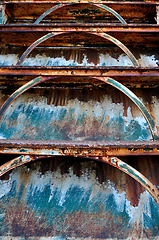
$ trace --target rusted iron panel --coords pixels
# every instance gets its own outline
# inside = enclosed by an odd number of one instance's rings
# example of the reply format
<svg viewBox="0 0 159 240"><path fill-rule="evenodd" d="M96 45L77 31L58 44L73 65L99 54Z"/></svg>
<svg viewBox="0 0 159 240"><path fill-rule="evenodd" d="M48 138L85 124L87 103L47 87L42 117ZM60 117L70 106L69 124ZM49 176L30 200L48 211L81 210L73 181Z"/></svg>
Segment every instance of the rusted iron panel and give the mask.
<svg viewBox="0 0 159 240"><path fill-rule="evenodd" d="M158 224L159 207L147 191L146 191L135 181L127 175L108 165L87 160L68 157L64 158L56 158L33 162L15 169L3 177L0 181L1 186L0 191L0 210L1 216L0 221L1 227L0 232L1 238L9 237L14 239L31 238L43 238L47 239L51 238L60 239L120 239L132 238L139 239L141 238L148 239L158 238L159 234ZM157 159L138 158L136 162L137 166L141 162L150 166L154 173L157 173L154 163ZM154 185L158 179L153 177ZM128 162L132 160L127 159ZM129 183L127 186L125 182Z"/></svg>
<svg viewBox="0 0 159 240"><path fill-rule="evenodd" d="M127 174L133 178L143 186L151 195L158 204L159 206L159 192L155 186L142 174L134 168L125 162L116 157L110 157L106 156L108 157L89 157L89 159L98 161L110 164L110 165L115 167L118 169L119 169ZM32 161L38 160L42 158L47 158L47 156L34 156L26 155L22 155L16 158L15 158L0 166L0 177L4 175L4 174L17 167Z"/></svg>
<svg viewBox="0 0 159 240"><path fill-rule="evenodd" d="M87 34L95 37L99 37L99 36L103 38L103 40L107 40L114 44L118 47L126 54L133 64L135 66L139 66L139 64L137 60L131 51L121 42L117 39L113 37L112 36L105 33L97 33L87 32ZM26 58L34 49L36 47L42 43L42 42L46 41L51 38L55 37L59 35L64 35L69 33L70 35L70 32L64 32L55 33L57 32L52 32L45 35L34 42L28 47L19 59L17 63L17 66L23 65L22 64Z"/></svg>
<svg viewBox="0 0 159 240"><path fill-rule="evenodd" d="M91 4L102 4L107 6L111 8L115 11L119 13L125 20L131 23L156 23L155 18L156 13L155 4L144 4L144 1L142 4L132 3L117 2L117 3L100 1L96 2L90 2L88 1L83 4L78 2L78 6L75 2L69 1L62 3L60 0L60 4L69 4L72 2L72 6L68 6L58 9L57 9L46 17L43 22L45 23L49 23L53 21L69 22L70 21L87 22L85 21L91 22L89 21L98 22L115 22L119 23L119 21L108 12L106 12L102 9L96 6L91 6ZM53 4L47 3L37 4L32 2L32 3L19 4L18 3L14 4L7 4L7 11L10 16L8 22L24 23L25 22L33 22L39 18L42 14L48 10L53 7L57 7L58 2L52 3ZM33 6L30 8L30 4ZM124 11L126 7L127 11Z"/></svg>
<svg viewBox="0 0 159 240"><path fill-rule="evenodd" d="M132 102L134 102L137 107L141 112L145 118L147 122L151 132L153 140L158 140L159 138L159 136L157 132L157 128L153 119L151 115L146 107L134 93L129 89L120 83L111 78L98 77L98 81L99 80L110 85L114 87L125 94L126 96L130 98ZM0 110L0 119L1 119L7 109L11 104L16 99L23 93L27 90L34 86L39 84L40 83L51 79L49 78L45 78L40 76L40 77L35 78L15 91L5 102L2 106Z"/></svg>
<svg viewBox="0 0 159 240"><path fill-rule="evenodd" d="M126 22L116 11L109 7L103 4L90 3L89 5L88 3L88 7L97 8L99 10L104 10L109 13L113 15L113 16L119 20L119 22L123 24L127 24ZM70 6L71 6L71 12L73 12L72 6L73 8L74 4L62 4L60 3L53 7L52 7L39 16L39 17L40 18L36 19L35 24L36 24L40 23L43 19L52 13L53 13L61 8L66 8ZM85 17L85 16L89 15L90 11L93 16L93 20L94 19L98 16L96 16L97 10L96 12L91 9L91 10L87 8L87 3L86 5L82 4L84 5L84 9L80 10L80 18L81 16L81 12L84 19ZM75 5L78 7L78 11L79 11L80 5L79 3ZM77 17L77 11L76 9L75 14ZM105 20L106 16L103 16L104 20ZM101 21L101 17L100 15L100 19ZM68 12L67 13L68 15ZM91 17L92 19L92 16Z"/></svg>
<svg viewBox="0 0 159 240"><path fill-rule="evenodd" d="M148 51L147 49L143 50L142 53L137 49L133 48L129 48L129 51L135 56L136 60L134 64L133 63L127 54L128 52L125 53L121 48L114 46L108 49L109 48L79 48L75 47L75 48L70 47L62 48L51 47L44 50L43 48L39 47L33 49L28 56L26 56L22 63L22 66L27 66L46 67L51 66L56 67L84 67L88 69L92 69L92 67L96 67L96 70L101 69L105 70L110 67L118 67L120 66L122 71L125 66L127 71L132 71L132 68L138 75L140 70L150 73L149 72L155 69L157 73L159 62L159 54L156 48L152 49ZM15 48L12 50L9 48L0 48L0 67L10 66L11 70L13 66L15 66L25 50L22 48ZM133 69L133 66L137 61L140 67Z"/></svg>
<svg viewBox="0 0 159 240"><path fill-rule="evenodd" d="M104 40L99 36L93 37L89 34L87 34L88 30L82 29L83 33L82 34L80 29L79 32L77 27L75 31L74 32L74 28L72 32L70 26L70 34L68 29L68 34L62 36L60 35L55 38L48 39L48 40L41 43L41 46L58 47L110 47L115 46L106 40L102 41ZM158 44L159 32L133 32L134 33L128 32L124 32L113 31L115 32L110 32L110 35L120 41L128 47L136 46L135 47L139 46L151 48L154 47L158 47ZM35 30L31 32L1 32L0 35L0 46L3 47L7 45L12 46L21 46L26 47L33 43L35 41L43 36L44 36L45 32L35 31ZM100 28L99 30L99 34L101 32Z"/></svg>
<svg viewBox="0 0 159 240"><path fill-rule="evenodd" d="M55 140L78 140L82 141L87 140L96 141L123 140L127 141L132 140L150 140L152 137L147 122L140 112L126 96L117 90L109 88L102 89L98 88L90 89L55 89L46 90L38 88L35 92L35 95L31 90L32 93L27 92L23 94L12 103L3 116L1 120L0 131L3 139L25 139L48 140L46 139ZM155 121L156 123L156 116L152 115Z"/></svg>

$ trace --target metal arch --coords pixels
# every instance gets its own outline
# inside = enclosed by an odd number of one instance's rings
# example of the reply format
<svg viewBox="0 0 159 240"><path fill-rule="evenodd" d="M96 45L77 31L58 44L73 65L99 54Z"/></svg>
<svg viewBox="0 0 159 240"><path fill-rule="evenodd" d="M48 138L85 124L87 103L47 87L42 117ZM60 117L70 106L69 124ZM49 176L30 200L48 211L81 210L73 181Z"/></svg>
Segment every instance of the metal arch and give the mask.
<svg viewBox="0 0 159 240"><path fill-rule="evenodd" d="M158 204L159 204L159 192L151 182L143 175L138 171L126 163L122 161L116 157L89 157L89 159L90 159L102 162L107 163L115 167L124 172L133 178L138 182L148 191ZM52 157L50 156L36 156L26 155L22 155L10 161L9 161L1 166L0 167L0 177L9 171L17 167L32 161L39 160L37 159ZM88 157L80 157L88 159Z"/></svg>
<svg viewBox="0 0 159 240"><path fill-rule="evenodd" d="M119 90L129 97L136 105L139 109L145 118L148 124L152 134L153 139L155 140L159 139L156 132L157 132L155 128L155 124L149 112L145 106L135 94L126 87L120 83L111 78L107 77L92 77L94 78L104 82L110 85L111 85ZM36 78L35 78L27 83L25 84L14 92L6 101L2 106L0 110L0 120L6 110L14 100L24 92L33 86L34 86L42 82L52 79L52 77L44 77L40 76Z"/></svg>
<svg viewBox="0 0 159 240"><path fill-rule="evenodd" d="M17 167L32 161L39 160L37 159L52 157L50 156L37 156L33 155L35 156L27 155L20 155L22 156L18 156L17 158L11 160L0 166L0 177L6 173L7 172Z"/></svg>
<svg viewBox="0 0 159 240"><path fill-rule="evenodd" d="M113 15L123 24L127 24L125 20L115 11L111 8L102 4L88 3L86 4L92 5L105 10L109 12ZM64 4L60 3L44 12L34 23L35 24L37 24L44 18L52 12L56 10L57 9L67 6L74 5L74 4L78 4L80 3L76 3Z"/></svg>
<svg viewBox="0 0 159 240"><path fill-rule="evenodd" d="M74 32L75 31L68 31L64 32L52 32L47 34L40 38L30 45L22 55L18 61L16 65L17 66L21 66L24 61L26 58L30 53L33 49L41 43L47 40L52 37L54 37L60 35L66 34ZM127 55L134 65L135 66L139 66L139 64L136 58L135 57L127 47L118 40L115 38L107 34L103 33L95 33L82 31L78 31L83 33L84 32L91 35L98 36L99 36L105 39L110 41L116 45L124 51L126 55Z"/></svg>
<svg viewBox="0 0 159 240"><path fill-rule="evenodd" d="M134 168L129 165L123 161L116 157L85 157L83 158L91 159L102 162L107 163L115 167L124 172L133 178L138 182L148 191L158 204L159 204L159 192L156 188L147 178Z"/></svg>

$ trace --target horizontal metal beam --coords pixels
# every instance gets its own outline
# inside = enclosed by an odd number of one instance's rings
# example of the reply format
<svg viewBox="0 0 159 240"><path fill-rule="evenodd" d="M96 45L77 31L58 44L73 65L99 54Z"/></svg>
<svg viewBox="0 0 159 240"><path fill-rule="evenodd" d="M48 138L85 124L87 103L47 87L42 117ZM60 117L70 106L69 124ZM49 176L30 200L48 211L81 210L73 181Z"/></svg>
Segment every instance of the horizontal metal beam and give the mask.
<svg viewBox="0 0 159 240"><path fill-rule="evenodd" d="M113 32L134 33L159 33L159 25L151 24L129 24L125 25L117 24L109 23L111 24L105 23L56 23L52 23L50 24L23 24L17 25L19 24L9 24L1 25L0 28L0 33L7 32L16 32L20 33L25 32L54 32L54 31L58 32L65 31L63 32L68 31L71 29L73 31L81 31L102 32L106 32L108 33Z"/></svg>
<svg viewBox="0 0 159 240"><path fill-rule="evenodd" d="M105 77L124 76L122 77L129 76L127 77L135 76L142 77L146 76L159 77L159 70L156 66L156 68L142 67L77 67L72 66L68 67L36 67L38 66L33 67L13 66L6 67L2 66L0 68L0 75L10 75L19 76L23 75L34 76L40 76L38 75L45 76L86 76L90 77L101 76Z"/></svg>
<svg viewBox="0 0 159 240"><path fill-rule="evenodd" d="M116 0L109 2L111 1L105 1L93 0L95 1L90 1L88 2L92 3L96 2L94 3L111 4L141 4L145 5L146 4L150 5L151 4L156 5L158 2L158 0L145 0L144 2L142 1L135 2L134 0L134 2L128 1L118 1L120 2L114 1ZM5 2L7 4L11 4L22 3L20 4L29 3L40 3L38 4L47 3L53 3L51 4L56 3L57 5L57 1L55 0L33 0L35 1L27 0L10 0L6 1L2 0L2 2ZM87 0L79 0L81 1L73 0L70 1L66 0L62 0L64 1L60 1L60 3L86 3L89 1Z"/></svg>
<svg viewBox="0 0 159 240"><path fill-rule="evenodd" d="M159 141L156 140L152 141L140 141L136 142L136 141L132 142L128 141L103 141L99 142L95 141L62 141L40 140L14 140L0 139L0 153L32 155L46 155L51 156L58 155L83 156L93 156L97 157L102 156L112 156L147 155L159 155Z"/></svg>

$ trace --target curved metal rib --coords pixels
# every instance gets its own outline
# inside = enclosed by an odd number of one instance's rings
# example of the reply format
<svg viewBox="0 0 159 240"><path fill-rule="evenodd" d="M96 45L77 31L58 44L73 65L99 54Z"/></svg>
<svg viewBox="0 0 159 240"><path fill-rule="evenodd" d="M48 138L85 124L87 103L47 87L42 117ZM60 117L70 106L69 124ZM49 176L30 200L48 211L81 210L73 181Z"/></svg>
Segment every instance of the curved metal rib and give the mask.
<svg viewBox="0 0 159 240"><path fill-rule="evenodd" d="M139 66L138 62L135 57L127 47L118 40L115 38L107 34L103 33L99 33L85 32L88 34L96 36L99 36L109 41L110 41L116 45L123 50L135 66ZM52 37L60 35L65 34L71 33L71 31L66 31L68 32L62 32L54 33L52 32L45 35L37 40L27 48L25 52L22 55L18 61L16 65L20 67L26 58L30 53L33 49L41 43Z"/></svg>
<svg viewBox="0 0 159 240"><path fill-rule="evenodd" d="M158 140L159 138L157 135L157 132L155 124L149 112L145 106L135 94L126 87L120 83L111 78L107 77L108 78L102 77L97 77L94 79L98 79L116 88L122 92L132 100L141 112L145 118L148 124L154 140Z"/></svg>
<svg viewBox="0 0 159 240"><path fill-rule="evenodd" d="M115 11L111 8L102 4L98 4L88 3L87 4L96 6L97 7L105 10L109 12L113 15L123 24L127 24L125 20ZM40 16L34 23L35 24L37 24L44 18L52 12L56 10L57 9L67 6L69 6L75 4L80 4L78 3L72 3L68 4L59 4L49 9Z"/></svg>
<svg viewBox="0 0 159 240"><path fill-rule="evenodd" d="M14 92L4 103L0 109L0 119L1 119L4 113L14 100L18 98L18 96L19 96L24 92L34 86L42 82L46 81L50 79L52 79L52 77L44 77L40 76L38 77L37 77L25 84Z"/></svg>
<svg viewBox="0 0 159 240"><path fill-rule="evenodd" d="M11 160L0 166L0 177L4 174L12 169L13 169L19 166L32 161L38 160L38 159L50 157L51 156L36 156L24 155L20 155L22 156L18 156L17 158Z"/></svg>
<svg viewBox="0 0 159 240"><path fill-rule="evenodd" d="M153 139L155 140L159 139L159 138L157 135L156 127L154 122L150 114L145 106L135 94L126 87L120 83L111 78L107 77L92 77L94 78L104 82L116 88L122 92L126 95L134 102L141 112L145 118L150 128L152 135ZM52 78L53 77L42 77L40 76L30 81L21 87L12 94L6 101L2 106L0 110L0 119L1 119L4 113L11 103L19 96L24 92L33 86L34 86L40 83L48 80Z"/></svg>
<svg viewBox="0 0 159 240"><path fill-rule="evenodd" d="M159 192L151 182L143 175L138 171L126 163L116 157L89 157L89 159L97 160L98 161L107 163L119 169L127 174L133 178L138 182L148 191L158 204L159 204ZM86 158L85 156L84 158Z"/></svg>

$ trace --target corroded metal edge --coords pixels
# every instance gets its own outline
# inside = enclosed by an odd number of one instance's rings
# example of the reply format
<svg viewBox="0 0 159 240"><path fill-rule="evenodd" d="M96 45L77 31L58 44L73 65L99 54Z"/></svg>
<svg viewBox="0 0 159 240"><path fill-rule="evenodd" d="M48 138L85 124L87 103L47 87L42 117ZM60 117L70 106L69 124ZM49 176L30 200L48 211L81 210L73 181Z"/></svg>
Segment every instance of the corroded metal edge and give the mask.
<svg viewBox="0 0 159 240"><path fill-rule="evenodd" d="M33 155L35 156L27 155L20 155L22 156L18 156L17 158L11 160L0 166L0 177L6 173L7 172L15 168L31 161L34 161L38 159L50 157L48 156L37 156Z"/></svg>
<svg viewBox="0 0 159 240"><path fill-rule="evenodd" d="M99 158L97 157L95 158L89 157L89 159L93 159L98 161L107 163L115 167L124 172L133 178L138 182L148 191L158 204L159 204L159 192L156 188L147 178L134 168L129 165L123 161L116 157L103 157Z"/></svg>
<svg viewBox="0 0 159 240"><path fill-rule="evenodd" d="M37 155L45 155L52 156L56 155L79 156L92 156L96 157L103 156L121 156L144 155L159 155L159 141L137 141L139 142L133 141L100 141L64 141L42 140L18 140L0 139L0 153L12 154Z"/></svg>
<svg viewBox="0 0 159 240"><path fill-rule="evenodd" d="M157 135L157 132L155 124L149 112L145 106L135 94L126 87L117 81L113 80L115 79L109 78L99 77L97 78L104 82L105 82L113 86L122 92L132 100L141 112L145 118L148 124L154 140L158 140L159 138Z"/></svg>
<svg viewBox="0 0 159 240"><path fill-rule="evenodd" d="M124 76L133 77L150 77L150 76L154 78L159 77L159 72L157 67L149 68L151 67L100 67L70 66L55 66L57 67L51 66L40 66L42 67L34 66L0 66L0 74L3 75L13 75L20 76L24 75L31 76L40 76L38 75L45 76L77 76L86 77L84 76L91 77L98 77L96 76L102 77L100 76L107 77L126 77ZM131 81L130 79L129 82Z"/></svg>
<svg viewBox="0 0 159 240"><path fill-rule="evenodd" d="M125 20L115 11L111 8L102 4L97 4L88 2L87 4L98 7L99 8L103 9L109 12L113 15L123 24L127 24ZM51 13L57 9L67 6L71 6L71 5L75 4L75 3L65 4L64 4L61 3L57 5L49 9L42 14L34 23L34 24L38 24L41 20ZM80 4L78 3L76 3L76 4Z"/></svg>
<svg viewBox="0 0 159 240"><path fill-rule="evenodd" d="M28 55L32 52L35 47L36 47L41 43L49 39L50 38L60 35L74 33L75 31L71 31L70 29L70 31L60 32L52 32L45 35L37 40L29 46L23 54L22 54L17 63L16 66L21 66L24 61ZM83 33L89 34L95 36L99 36L106 40L110 41L116 45L121 49L122 49L132 62L134 65L135 66L139 66L139 64L136 58L135 57L127 47L118 40L115 38L107 34L103 33L95 33L84 31L76 31L77 32L81 33L85 32Z"/></svg>

